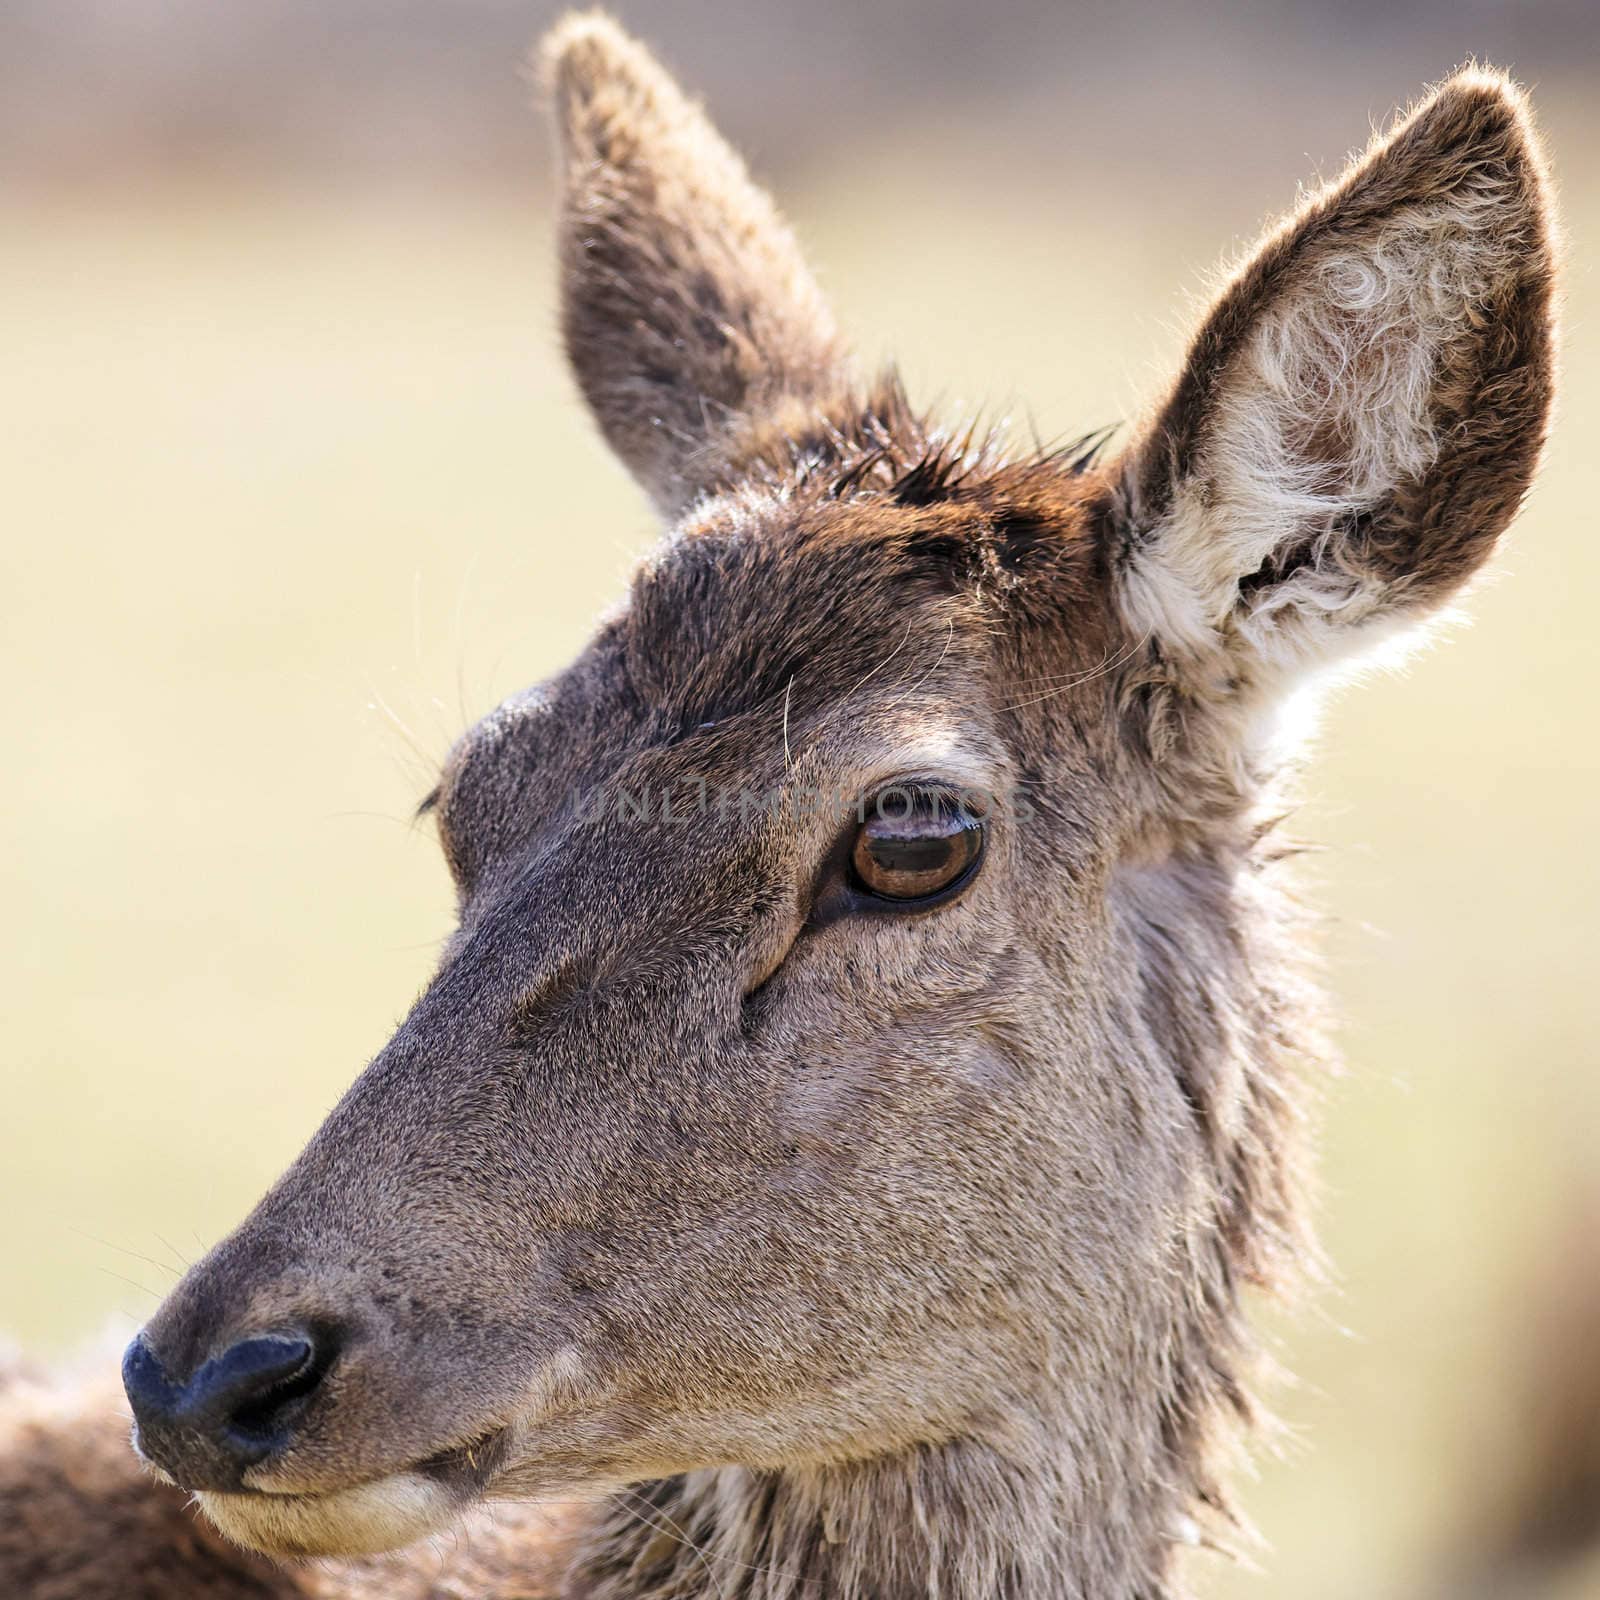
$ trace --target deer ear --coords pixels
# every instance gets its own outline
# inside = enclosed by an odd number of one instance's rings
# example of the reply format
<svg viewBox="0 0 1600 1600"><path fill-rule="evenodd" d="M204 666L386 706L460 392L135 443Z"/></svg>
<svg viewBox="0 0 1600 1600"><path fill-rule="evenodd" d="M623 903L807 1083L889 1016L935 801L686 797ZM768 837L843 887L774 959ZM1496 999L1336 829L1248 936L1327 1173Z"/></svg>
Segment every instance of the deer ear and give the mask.
<svg viewBox="0 0 1600 1600"><path fill-rule="evenodd" d="M1115 469L1113 562L1128 623L1192 683L1270 682L1342 654L1386 627L1441 605L1484 561L1527 490L1545 434L1553 385L1552 223L1543 162L1519 91L1503 76L1472 68L1452 78L1258 245L1205 318L1170 396Z"/></svg>
<svg viewBox="0 0 1600 1600"><path fill-rule="evenodd" d="M563 193L560 252L563 333L569 360L605 437L664 512L671 516L733 475L752 432L838 393L848 382L845 357L828 307L770 199L750 180L741 160L647 52L602 14L575 14L556 26L542 47L561 140Z"/></svg>

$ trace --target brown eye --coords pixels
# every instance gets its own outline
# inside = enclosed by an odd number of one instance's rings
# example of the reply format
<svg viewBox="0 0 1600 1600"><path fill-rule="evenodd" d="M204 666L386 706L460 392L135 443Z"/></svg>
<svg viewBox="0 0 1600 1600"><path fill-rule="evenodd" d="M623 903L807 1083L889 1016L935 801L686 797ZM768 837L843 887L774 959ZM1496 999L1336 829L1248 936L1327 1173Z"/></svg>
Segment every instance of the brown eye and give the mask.
<svg viewBox="0 0 1600 1600"><path fill-rule="evenodd" d="M852 850L852 866L860 886L878 898L905 903L936 897L962 883L975 867L982 850L984 832L982 823L947 793L896 788L884 791L869 805Z"/></svg>

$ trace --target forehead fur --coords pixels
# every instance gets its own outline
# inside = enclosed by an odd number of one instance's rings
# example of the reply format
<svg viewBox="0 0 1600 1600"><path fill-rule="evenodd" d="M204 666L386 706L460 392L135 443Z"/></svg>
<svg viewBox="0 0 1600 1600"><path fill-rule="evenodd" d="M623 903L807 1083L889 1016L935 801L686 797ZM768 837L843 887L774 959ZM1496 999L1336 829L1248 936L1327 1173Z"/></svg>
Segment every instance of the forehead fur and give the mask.
<svg viewBox="0 0 1600 1600"><path fill-rule="evenodd" d="M630 679L641 698L659 710L700 722L719 720L787 694L796 706L842 692L895 654L894 678L930 670L929 652L951 667L1014 648L1016 628L1042 609L1062 634L1088 629L1096 590L1095 553L1086 532L1093 515L1094 480L1049 461L966 460L958 450L928 449L909 462L870 451L829 478L740 491L706 501L640 570L618 624Z"/></svg>

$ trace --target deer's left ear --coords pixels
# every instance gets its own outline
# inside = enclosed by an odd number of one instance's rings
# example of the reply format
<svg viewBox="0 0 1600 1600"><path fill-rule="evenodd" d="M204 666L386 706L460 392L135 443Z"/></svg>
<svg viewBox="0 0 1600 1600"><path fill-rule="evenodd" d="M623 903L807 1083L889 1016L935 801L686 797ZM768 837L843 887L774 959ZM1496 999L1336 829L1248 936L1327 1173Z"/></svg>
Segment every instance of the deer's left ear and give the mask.
<svg viewBox="0 0 1600 1600"><path fill-rule="evenodd" d="M569 360L596 419L613 448L669 517L703 493L737 479L742 461L757 453L762 430L801 432L814 425L819 406L849 389L851 372L830 311L771 199L751 180L738 156L646 50L601 13L571 14L548 35L542 49L562 146L561 291L563 333Z"/></svg>
<svg viewBox="0 0 1600 1600"><path fill-rule="evenodd" d="M1344 174L1265 238L1221 295L1192 344L1184 371L1156 416L1115 466L1111 559L1129 627L1152 641L1180 676L1189 661L1192 681L1268 683L1344 653L1386 625L1441 605L1484 561L1528 488L1545 434L1553 388L1552 223L1543 161L1519 91L1504 77L1472 68L1449 80Z"/></svg>

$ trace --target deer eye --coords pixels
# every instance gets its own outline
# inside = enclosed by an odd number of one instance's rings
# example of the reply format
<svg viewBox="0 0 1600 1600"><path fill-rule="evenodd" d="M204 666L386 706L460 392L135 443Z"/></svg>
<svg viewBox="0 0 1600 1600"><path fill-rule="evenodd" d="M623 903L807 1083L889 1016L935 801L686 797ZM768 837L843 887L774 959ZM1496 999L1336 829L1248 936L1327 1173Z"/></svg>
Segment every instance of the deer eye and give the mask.
<svg viewBox="0 0 1600 1600"><path fill-rule="evenodd" d="M852 847L851 866L859 887L879 899L905 903L941 898L964 884L974 872L982 852L984 837L983 821L946 790L896 787L881 792L868 806Z"/></svg>

